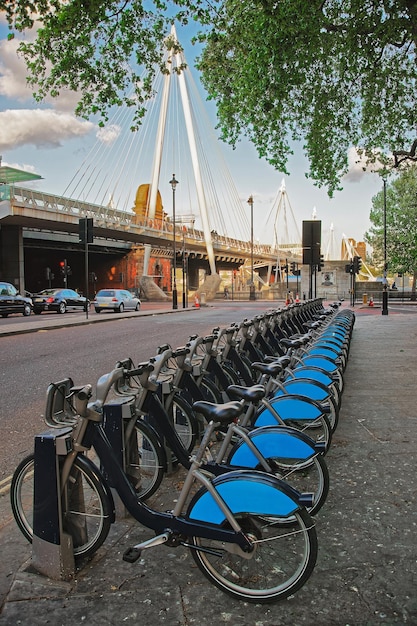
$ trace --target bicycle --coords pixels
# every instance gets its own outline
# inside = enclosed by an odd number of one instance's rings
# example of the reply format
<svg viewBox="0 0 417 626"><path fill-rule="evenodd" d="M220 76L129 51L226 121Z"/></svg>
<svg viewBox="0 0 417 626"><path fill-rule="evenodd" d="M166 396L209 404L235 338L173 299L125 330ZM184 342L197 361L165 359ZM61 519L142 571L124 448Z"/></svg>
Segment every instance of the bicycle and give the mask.
<svg viewBox="0 0 417 626"><path fill-rule="evenodd" d="M119 397L130 403L129 416L123 423L125 453L123 468L141 500L147 499L156 491L169 467L169 454L188 470L190 466L190 456L163 405L153 373L154 359L135 368L117 367L111 372L100 377L97 383L95 406L96 410L102 411L111 388L115 389ZM208 453L204 469L214 475L220 475L234 469L250 468L259 469L287 481L304 491L312 491L313 497L309 510L314 515L325 502L329 487L328 470L322 458L323 446L297 431L276 426L265 429L255 429L249 432L231 423L230 430L239 446L234 445L226 456L225 448L221 457ZM19 527L26 538L31 542L33 533L33 477L34 457L32 453L17 466L13 476L11 490L12 509ZM70 379L48 386L46 417L48 426L54 427L69 423L65 415L69 413L71 422L75 414L68 388ZM80 557L89 552L89 546L80 542L74 549L75 556ZM261 398L265 390L258 386L255 392L249 389L247 399ZM137 378L136 387L126 383ZM129 359L119 363L132 365ZM165 351L165 358L169 357L170 351ZM161 357L158 366L164 361Z"/></svg>
<svg viewBox="0 0 417 626"><path fill-rule="evenodd" d="M72 504L80 502L80 478L87 479L92 488L88 493L94 500L95 523L87 554L92 554L104 542L114 517L114 505L108 483L99 469L81 451L94 447L104 471L129 512L137 521L155 532L155 537L131 547L122 555L125 561L132 563L139 558L143 550L159 545L188 548L199 569L211 583L238 599L258 603L266 603L287 597L303 586L313 572L317 556L317 536L314 524L304 505L312 503L310 494L301 494L287 484L272 476L252 470L233 471L214 478L201 469L205 450L217 423L227 422L238 417L242 410L241 402L232 402L222 405L199 402L195 408L205 416L209 424L198 451L193 457L182 488L172 511L160 512L150 508L140 500L119 463L103 430L102 415L91 401L92 393L91 385L72 388L77 421L71 451L60 459L62 492L61 496L65 531L77 539L90 531L88 510L73 511ZM282 523L291 518L291 525Z"/></svg>

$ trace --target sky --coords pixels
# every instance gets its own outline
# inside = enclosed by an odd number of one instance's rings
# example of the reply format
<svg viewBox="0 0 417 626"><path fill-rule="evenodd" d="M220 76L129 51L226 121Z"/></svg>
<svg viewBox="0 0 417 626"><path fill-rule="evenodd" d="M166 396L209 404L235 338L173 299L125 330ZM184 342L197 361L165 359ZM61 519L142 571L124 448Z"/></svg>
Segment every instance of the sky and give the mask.
<svg viewBox="0 0 417 626"><path fill-rule="evenodd" d="M20 39L7 40L7 28L4 18L0 13L0 152L2 164L20 168L42 175L43 180L33 184L36 189L59 195L64 194L70 180L75 176L84 156L95 142L111 142L112 126L102 131L94 120L89 121L75 117L73 112L77 94L68 93L54 100L50 99L41 104L35 102L25 80L26 72L24 61L15 53ZM343 191L335 192L334 197L329 199L326 190L317 188L305 175L308 170L308 162L296 145L294 155L290 157L288 165L289 176L277 171L264 160L259 158L254 147L243 139L234 150L219 140L220 148L241 202L247 211L247 200L251 194L254 200L254 237L262 243L270 243L272 214L279 190L284 182L288 201L297 227L301 233L303 220L317 219L322 221L322 250L331 237L338 250L343 235L361 242L370 226L369 217L373 197L383 188L381 179L376 173L366 173L355 161L354 150L349 156L352 167L342 181ZM177 29L177 35L184 48L186 58L191 67L196 52L190 42L190 33L185 29ZM205 106L214 130L216 122L215 104L206 101ZM185 186L178 185L178 193L185 192ZM194 80L198 83L198 73L193 71ZM167 184L162 193L169 193ZM149 154L142 157L150 161ZM206 94L199 87L204 99Z"/></svg>

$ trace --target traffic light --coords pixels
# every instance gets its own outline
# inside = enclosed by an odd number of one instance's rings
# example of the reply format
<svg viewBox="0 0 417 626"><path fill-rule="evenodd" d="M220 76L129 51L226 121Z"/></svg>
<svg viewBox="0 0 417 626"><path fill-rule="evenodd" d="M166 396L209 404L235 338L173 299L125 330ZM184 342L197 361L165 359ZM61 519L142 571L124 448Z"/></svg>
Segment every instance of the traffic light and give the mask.
<svg viewBox="0 0 417 626"><path fill-rule="evenodd" d="M324 255L322 254L320 254L319 267L319 272L324 266Z"/></svg>
<svg viewBox="0 0 417 626"><path fill-rule="evenodd" d="M345 265L345 273L352 274L353 272L353 263L351 262Z"/></svg>
<svg viewBox="0 0 417 626"><path fill-rule="evenodd" d="M362 262L361 257L357 256L354 256L353 261L353 273L358 274L359 274L362 264Z"/></svg>
<svg viewBox="0 0 417 626"><path fill-rule="evenodd" d="M296 269L296 264L295 262L291 262L291 274L295 275Z"/></svg>
<svg viewBox="0 0 417 626"><path fill-rule="evenodd" d="M281 266L281 271L287 273L288 273L288 264L284 264L286 265Z"/></svg>
<svg viewBox="0 0 417 626"><path fill-rule="evenodd" d="M65 258L64 260L59 262L60 269L61 275L65 278L70 275L72 274L72 272L71 267L67 264L67 260Z"/></svg>
<svg viewBox="0 0 417 626"><path fill-rule="evenodd" d="M93 218L79 218L79 243L93 243Z"/></svg>

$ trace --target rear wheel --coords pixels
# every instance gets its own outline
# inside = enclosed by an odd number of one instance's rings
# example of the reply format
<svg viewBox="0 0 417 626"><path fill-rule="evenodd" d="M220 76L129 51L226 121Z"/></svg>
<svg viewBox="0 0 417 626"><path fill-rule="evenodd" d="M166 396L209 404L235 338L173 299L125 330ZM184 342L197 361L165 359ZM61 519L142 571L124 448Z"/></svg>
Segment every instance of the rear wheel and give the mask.
<svg viewBox="0 0 417 626"><path fill-rule="evenodd" d="M65 314L66 312L66 306L65 302L62 302L59 304L58 311L61 314Z"/></svg>
<svg viewBox="0 0 417 626"><path fill-rule="evenodd" d="M31 306L29 304L25 304L23 311L23 315L26 316L30 316L31 314Z"/></svg>
<svg viewBox="0 0 417 626"><path fill-rule="evenodd" d="M118 312L121 313L124 311L124 307L123 303L120 303L119 307L118 308Z"/></svg>
<svg viewBox="0 0 417 626"><path fill-rule="evenodd" d="M291 527L284 525L267 516L251 515L235 516L243 531L252 542L252 552L244 553L236 545L197 537L191 537L191 553L198 567L211 582L223 591L241 600L258 603L266 603L285 598L294 593L304 585L313 571L317 556L317 538L314 525L307 511L303 509L296 512Z"/></svg>
<svg viewBox="0 0 417 626"><path fill-rule="evenodd" d="M304 462L290 464L279 460L268 460L276 477L287 482L298 491L301 493L313 493L313 505L307 509L310 515L315 515L323 506L328 496L330 480L327 464L322 455L318 455L308 461ZM263 470L260 466L258 469Z"/></svg>

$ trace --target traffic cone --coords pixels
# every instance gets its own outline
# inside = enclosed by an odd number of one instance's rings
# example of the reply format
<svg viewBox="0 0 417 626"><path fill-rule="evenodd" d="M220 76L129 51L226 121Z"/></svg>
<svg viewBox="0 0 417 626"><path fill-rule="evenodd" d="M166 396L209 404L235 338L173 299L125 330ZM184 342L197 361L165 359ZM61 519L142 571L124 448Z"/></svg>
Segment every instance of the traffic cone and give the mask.
<svg viewBox="0 0 417 626"><path fill-rule="evenodd" d="M296 293L295 303L299 303L300 302L299 295L300 294Z"/></svg>
<svg viewBox="0 0 417 626"><path fill-rule="evenodd" d="M374 303L372 295L369 300L369 306L372 307L374 306Z"/></svg>
<svg viewBox="0 0 417 626"><path fill-rule="evenodd" d="M200 308L200 304L199 299L197 294L195 295L194 304L195 308Z"/></svg>

